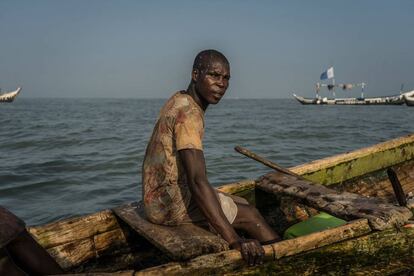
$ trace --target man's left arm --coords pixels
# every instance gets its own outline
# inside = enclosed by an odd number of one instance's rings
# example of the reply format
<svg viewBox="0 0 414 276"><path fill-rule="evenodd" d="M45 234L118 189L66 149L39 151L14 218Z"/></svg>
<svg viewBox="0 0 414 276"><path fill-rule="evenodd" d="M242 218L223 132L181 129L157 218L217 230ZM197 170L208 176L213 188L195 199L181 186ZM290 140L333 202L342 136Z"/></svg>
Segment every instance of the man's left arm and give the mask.
<svg viewBox="0 0 414 276"><path fill-rule="evenodd" d="M240 238L225 216L222 209L215 190L209 183L207 179L205 163L203 152L201 150L193 149L185 149L179 151L179 155L183 163L186 173L188 185L193 199L207 220L216 231L230 244L238 242Z"/></svg>

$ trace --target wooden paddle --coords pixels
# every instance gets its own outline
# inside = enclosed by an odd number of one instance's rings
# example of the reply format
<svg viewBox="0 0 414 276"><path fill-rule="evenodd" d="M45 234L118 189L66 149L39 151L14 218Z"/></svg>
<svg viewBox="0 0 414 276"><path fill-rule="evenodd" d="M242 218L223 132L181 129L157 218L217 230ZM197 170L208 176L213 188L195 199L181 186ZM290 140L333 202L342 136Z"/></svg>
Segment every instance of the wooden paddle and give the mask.
<svg viewBox="0 0 414 276"><path fill-rule="evenodd" d="M399 180L395 171L391 168L390 167L387 171L388 177L392 185L394 193L398 202L400 206L407 207L407 202L406 195Z"/></svg>
<svg viewBox="0 0 414 276"><path fill-rule="evenodd" d="M240 146L236 146L234 149L238 152L248 157L265 165L277 171L303 179L303 177L289 170L282 167L277 164L258 155L252 152L247 149Z"/></svg>

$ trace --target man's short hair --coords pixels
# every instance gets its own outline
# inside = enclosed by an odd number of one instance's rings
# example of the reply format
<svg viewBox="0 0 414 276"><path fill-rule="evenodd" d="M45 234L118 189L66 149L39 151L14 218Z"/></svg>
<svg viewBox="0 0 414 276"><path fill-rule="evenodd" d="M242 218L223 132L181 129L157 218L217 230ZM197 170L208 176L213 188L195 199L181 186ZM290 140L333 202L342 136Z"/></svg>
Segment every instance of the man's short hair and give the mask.
<svg viewBox="0 0 414 276"><path fill-rule="evenodd" d="M197 54L194 61L193 66L193 70L197 69L200 71L206 69L209 64L214 60L219 60L229 65L229 63L226 57L220 52L216 50L212 49L207 49L209 50L204 50Z"/></svg>

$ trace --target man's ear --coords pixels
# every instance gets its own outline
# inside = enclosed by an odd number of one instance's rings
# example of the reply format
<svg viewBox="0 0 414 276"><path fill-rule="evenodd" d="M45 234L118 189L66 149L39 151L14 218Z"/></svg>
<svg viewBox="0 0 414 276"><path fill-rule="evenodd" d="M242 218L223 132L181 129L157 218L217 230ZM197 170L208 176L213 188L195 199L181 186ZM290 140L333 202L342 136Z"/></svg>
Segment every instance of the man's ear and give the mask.
<svg viewBox="0 0 414 276"><path fill-rule="evenodd" d="M197 81L199 77L199 70L197 69L193 69L192 72L192 80L193 82L197 82Z"/></svg>

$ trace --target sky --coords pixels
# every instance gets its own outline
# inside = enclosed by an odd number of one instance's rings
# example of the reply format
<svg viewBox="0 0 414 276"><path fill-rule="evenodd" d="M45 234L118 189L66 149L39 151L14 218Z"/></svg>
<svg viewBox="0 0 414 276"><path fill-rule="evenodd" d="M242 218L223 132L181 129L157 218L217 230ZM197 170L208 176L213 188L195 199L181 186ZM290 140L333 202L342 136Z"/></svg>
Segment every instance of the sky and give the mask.
<svg viewBox="0 0 414 276"><path fill-rule="evenodd" d="M329 67L334 65L336 82L364 82L368 84L365 96L398 94L403 82L405 91L414 89L414 39L412 18L414 13L414 1L351 0L347 1L314 0L310 1L246 1L215 0L203 1L143 1L69 0L65 1L45 0L30 1L14 0L0 0L0 88L4 91L13 90L18 86L24 87L20 97L35 98L45 97L128 98L167 98L175 91L186 89L189 83L193 59L198 52L205 49L215 49L220 51L229 59L231 66L231 79L226 98L290 98L292 93L307 96L314 96L314 87L321 73ZM337 96L359 96L360 88L349 92L338 91ZM321 95L329 95L326 90Z"/></svg>

